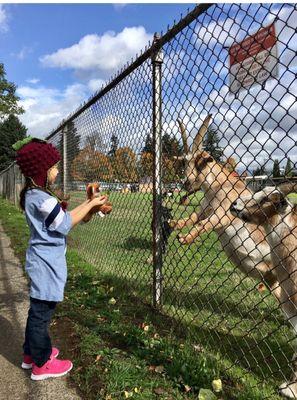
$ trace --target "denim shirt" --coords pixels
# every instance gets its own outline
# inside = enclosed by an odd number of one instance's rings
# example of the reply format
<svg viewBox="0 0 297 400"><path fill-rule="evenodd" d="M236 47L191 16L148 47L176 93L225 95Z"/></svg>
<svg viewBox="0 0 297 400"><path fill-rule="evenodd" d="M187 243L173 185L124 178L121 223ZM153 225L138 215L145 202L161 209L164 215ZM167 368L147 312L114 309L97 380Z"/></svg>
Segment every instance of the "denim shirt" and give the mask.
<svg viewBox="0 0 297 400"><path fill-rule="evenodd" d="M26 262L25 269L30 278L30 296L37 299L58 302L63 300L64 294L64 289L67 277L66 252L66 236L71 228L72 224L71 217L68 211L64 212L56 198L41 190L37 189L31 189L26 192L25 199L25 214L30 230L30 237L29 246L26 253Z"/></svg>

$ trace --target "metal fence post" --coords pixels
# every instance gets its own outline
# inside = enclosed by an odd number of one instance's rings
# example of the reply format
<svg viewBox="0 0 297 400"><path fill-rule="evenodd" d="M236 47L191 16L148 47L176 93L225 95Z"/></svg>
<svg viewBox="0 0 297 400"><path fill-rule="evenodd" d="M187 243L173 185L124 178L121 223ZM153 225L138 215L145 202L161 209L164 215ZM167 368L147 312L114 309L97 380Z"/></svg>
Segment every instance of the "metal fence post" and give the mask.
<svg viewBox="0 0 297 400"><path fill-rule="evenodd" d="M67 134L68 130L67 125L63 128L62 132L63 138L63 190L64 198L67 194L67 185L68 181L67 176L68 178L67 167Z"/></svg>
<svg viewBox="0 0 297 400"><path fill-rule="evenodd" d="M162 304L162 284L163 279L162 272L161 221L162 189L162 144L161 140L162 130L162 71L163 53L161 48L152 55L153 89L153 134L154 156L153 187L153 307L160 307ZM154 42L155 43L159 40L159 36L155 33Z"/></svg>

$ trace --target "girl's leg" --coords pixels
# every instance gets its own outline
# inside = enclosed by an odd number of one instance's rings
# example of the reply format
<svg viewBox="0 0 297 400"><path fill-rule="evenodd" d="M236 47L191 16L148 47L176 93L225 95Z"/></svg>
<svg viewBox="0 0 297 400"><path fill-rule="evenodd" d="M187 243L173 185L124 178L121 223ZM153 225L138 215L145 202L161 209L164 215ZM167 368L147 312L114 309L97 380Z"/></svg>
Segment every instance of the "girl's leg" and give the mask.
<svg viewBox="0 0 297 400"><path fill-rule="evenodd" d="M25 334L25 341L23 345L23 353L27 355L31 355L30 347L29 342L28 327L29 315L30 309L29 307L27 321L26 325Z"/></svg>
<svg viewBox="0 0 297 400"><path fill-rule="evenodd" d="M25 354L31 354L34 363L40 368L50 357L52 349L51 340L48 331L49 324L57 303L31 298L30 299L30 307L28 315L25 337L24 350Z"/></svg>

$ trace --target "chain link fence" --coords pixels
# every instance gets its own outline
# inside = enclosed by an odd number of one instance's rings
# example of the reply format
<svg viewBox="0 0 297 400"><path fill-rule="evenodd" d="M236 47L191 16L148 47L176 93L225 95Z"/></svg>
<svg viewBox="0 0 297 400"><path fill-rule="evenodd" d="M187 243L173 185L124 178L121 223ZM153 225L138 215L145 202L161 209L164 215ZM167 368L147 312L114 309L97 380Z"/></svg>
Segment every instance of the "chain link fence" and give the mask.
<svg viewBox="0 0 297 400"><path fill-rule="evenodd" d="M237 200L251 196L253 191L294 181L297 171L296 131L297 12L295 4L208 4L198 6L163 35L154 37L154 41L142 54L49 135L48 140L58 147L63 156L58 183L71 198L71 208L85 199L85 187L88 182L100 182L102 191L108 193L113 206L112 214L104 218L96 217L73 232L70 237L78 251L102 273L109 274L142 300L152 303L174 319L178 327L184 327L196 353L212 353L226 372L240 381L237 388L239 393L248 380L251 388L242 399L279 399L278 386L286 382L281 388L281 395L297 397L296 368L293 358L297 311L295 298L296 232L296 218L293 208L289 231L273 225L274 243L260 215L270 216L265 202L272 201L268 188L258 203ZM22 180L16 165L0 174L0 190L2 195L16 203ZM282 209L275 201L273 221L283 224ZM293 185L289 193L290 208L297 198ZM288 203L282 198L282 207Z"/></svg>

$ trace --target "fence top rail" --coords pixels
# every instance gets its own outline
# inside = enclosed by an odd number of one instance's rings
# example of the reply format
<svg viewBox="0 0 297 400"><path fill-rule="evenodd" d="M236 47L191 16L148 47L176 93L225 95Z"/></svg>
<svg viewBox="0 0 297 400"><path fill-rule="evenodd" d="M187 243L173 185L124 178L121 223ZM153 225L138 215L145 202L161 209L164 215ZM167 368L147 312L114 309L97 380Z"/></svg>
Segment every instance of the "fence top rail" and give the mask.
<svg viewBox="0 0 297 400"><path fill-rule="evenodd" d="M127 76L131 73L148 59L164 45L172 39L176 35L214 4L214 3L203 3L198 5L175 25L167 31L164 35L153 41L152 45L145 49L145 50L138 58L122 71L101 90L94 95L66 119L61 122L56 129L55 129L47 136L47 140L54 136L55 134L64 129L69 122L73 120L112 89Z"/></svg>

